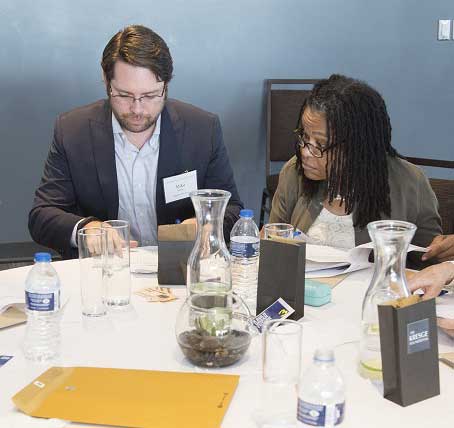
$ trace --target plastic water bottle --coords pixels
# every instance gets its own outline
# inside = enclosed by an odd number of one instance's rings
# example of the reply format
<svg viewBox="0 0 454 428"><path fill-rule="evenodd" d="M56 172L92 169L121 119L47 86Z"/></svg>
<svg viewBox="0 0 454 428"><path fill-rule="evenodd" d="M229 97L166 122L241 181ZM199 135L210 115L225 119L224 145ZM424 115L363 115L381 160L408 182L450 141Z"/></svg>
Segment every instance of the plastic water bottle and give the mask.
<svg viewBox="0 0 454 428"><path fill-rule="evenodd" d="M28 274L25 284L25 303L27 315L27 324L23 347L24 354L27 359L37 362L44 362L53 359L58 356L60 345L60 316L59 312L60 308L60 281L57 273L51 264L51 255L48 253L36 253L34 258L35 264Z"/></svg>
<svg viewBox="0 0 454 428"><path fill-rule="evenodd" d="M299 382L298 391L297 427L333 427L340 424L343 420L345 407L345 388L343 379L335 364L334 352L329 349L320 349L315 352L312 366L304 373Z"/></svg>
<svg viewBox="0 0 454 428"><path fill-rule="evenodd" d="M260 240L258 228L253 219L253 211L248 209L244 209L240 211L240 218L232 228L230 240L230 249L232 256L231 262L232 274L232 282L233 290L239 294L244 299L252 314L256 313L257 290L258 266Z"/></svg>

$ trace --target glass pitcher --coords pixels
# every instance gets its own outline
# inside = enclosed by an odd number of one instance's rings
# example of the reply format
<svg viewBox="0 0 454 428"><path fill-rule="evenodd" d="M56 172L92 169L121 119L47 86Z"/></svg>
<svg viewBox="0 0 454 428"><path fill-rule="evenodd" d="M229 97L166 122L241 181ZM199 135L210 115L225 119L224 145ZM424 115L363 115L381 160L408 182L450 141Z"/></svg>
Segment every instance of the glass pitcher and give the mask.
<svg viewBox="0 0 454 428"><path fill-rule="evenodd" d="M190 294L205 292L228 292L232 289L231 274L231 263L230 254L225 243L223 231L223 223L226 206L231 195L228 191L209 189L191 191L190 196L195 209L197 220L197 234L195 243L187 263L187 286Z"/></svg>
<svg viewBox="0 0 454 428"><path fill-rule="evenodd" d="M408 247L414 235L416 228L414 224L402 221L383 220L369 223L367 227L374 246L375 270L370 285L366 292L362 308L362 321L360 347L360 359L359 370L361 375L366 378L379 381L382 379L382 372L378 313L378 305L393 300L410 295L405 276L405 265Z"/></svg>

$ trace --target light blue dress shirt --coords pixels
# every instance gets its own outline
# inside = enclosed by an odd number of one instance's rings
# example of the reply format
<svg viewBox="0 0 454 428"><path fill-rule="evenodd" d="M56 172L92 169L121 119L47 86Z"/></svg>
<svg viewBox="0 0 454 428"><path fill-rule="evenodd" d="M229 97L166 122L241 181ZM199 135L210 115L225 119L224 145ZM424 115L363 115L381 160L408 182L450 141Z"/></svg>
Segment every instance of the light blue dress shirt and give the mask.
<svg viewBox="0 0 454 428"><path fill-rule="evenodd" d="M115 146L115 155L119 200L118 219L128 221L130 225L131 239L138 241L140 246L157 245L156 188L160 138L161 115L158 117L153 134L140 150L128 141L127 137L113 114L112 115L112 124Z"/></svg>

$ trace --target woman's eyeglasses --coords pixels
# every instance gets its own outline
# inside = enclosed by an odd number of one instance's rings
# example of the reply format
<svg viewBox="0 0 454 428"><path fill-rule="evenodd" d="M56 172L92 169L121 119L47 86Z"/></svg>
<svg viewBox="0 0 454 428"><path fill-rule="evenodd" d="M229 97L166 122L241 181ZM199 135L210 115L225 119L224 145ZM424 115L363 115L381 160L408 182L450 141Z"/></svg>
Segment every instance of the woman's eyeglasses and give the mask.
<svg viewBox="0 0 454 428"><path fill-rule="evenodd" d="M311 154L313 156L317 158L322 158L325 153L333 147L333 144L326 147L322 147L317 145L315 145L309 142L309 137L302 128L297 128L292 132L296 135L298 142L297 140L298 147L302 149L306 147Z"/></svg>

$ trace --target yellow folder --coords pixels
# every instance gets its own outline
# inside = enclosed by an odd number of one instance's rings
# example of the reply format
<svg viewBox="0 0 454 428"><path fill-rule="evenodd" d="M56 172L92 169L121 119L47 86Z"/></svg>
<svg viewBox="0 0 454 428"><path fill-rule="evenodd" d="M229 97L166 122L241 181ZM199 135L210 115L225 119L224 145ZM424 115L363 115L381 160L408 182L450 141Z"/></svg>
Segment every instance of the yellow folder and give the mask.
<svg viewBox="0 0 454 428"><path fill-rule="evenodd" d="M127 427L166 428L174 427L197 428L214 428L219 427L238 383L239 376L233 375L207 374L102 368L82 367L52 367L15 395L12 399L15 405L22 411L31 416L47 418L58 418L75 422Z"/></svg>

